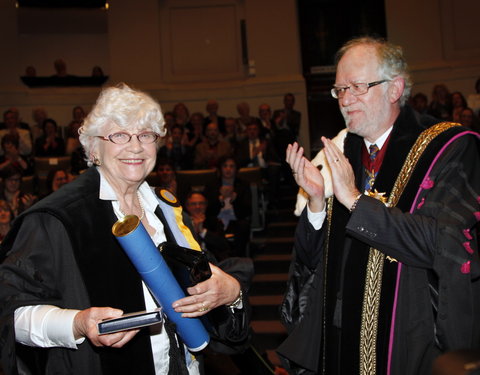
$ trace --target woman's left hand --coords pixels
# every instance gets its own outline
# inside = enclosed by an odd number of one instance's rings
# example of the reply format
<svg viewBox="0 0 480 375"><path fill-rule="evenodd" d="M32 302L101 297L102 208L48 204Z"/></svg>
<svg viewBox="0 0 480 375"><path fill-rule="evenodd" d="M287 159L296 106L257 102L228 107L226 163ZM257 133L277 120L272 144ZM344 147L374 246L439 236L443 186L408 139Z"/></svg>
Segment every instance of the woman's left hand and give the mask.
<svg viewBox="0 0 480 375"><path fill-rule="evenodd" d="M187 289L189 296L176 301L172 305L176 312L181 312L183 317L198 317L204 315L216 307L229 304L234 302L240 294L240 283L233 277L223 271L218 267L210 263L212 274L210 278Z"/></svg>

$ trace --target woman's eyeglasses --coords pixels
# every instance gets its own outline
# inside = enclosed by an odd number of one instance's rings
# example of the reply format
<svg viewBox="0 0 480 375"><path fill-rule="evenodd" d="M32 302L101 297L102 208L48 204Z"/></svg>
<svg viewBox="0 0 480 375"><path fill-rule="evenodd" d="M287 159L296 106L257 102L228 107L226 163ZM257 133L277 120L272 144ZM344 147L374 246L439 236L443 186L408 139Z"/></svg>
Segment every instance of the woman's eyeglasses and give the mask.
<svg viewBox="0 0 480 375"><path fill-rule="evenodd" d="M104 136L96 136L105 141L110 141L115 144L119 144L121 145L130 142L132 137L136 136L139 142L143 144L151 144L157 141L160 135L154 132L145 132L138 134L131 134L124 132L119 132Z"/></svg>

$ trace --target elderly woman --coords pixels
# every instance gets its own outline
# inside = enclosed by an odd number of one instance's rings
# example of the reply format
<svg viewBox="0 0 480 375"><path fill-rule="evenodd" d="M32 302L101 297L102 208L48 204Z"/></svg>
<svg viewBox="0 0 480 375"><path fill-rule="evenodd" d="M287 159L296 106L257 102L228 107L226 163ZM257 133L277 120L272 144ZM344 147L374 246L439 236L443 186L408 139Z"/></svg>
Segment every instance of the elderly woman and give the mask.
<svg viewBox="0 0 480 375"><path fill-rule="evenodd" d="M201 369L195 355L188 352L175 332L175 326L166 319L163 325L102 335L98 335L97 324L104 319L118 317L125 313L154 309L158 306L111 232L114 222L126 215L137 215L156 245L167 240L174 241L173 224L167 220L162 203L145 181L155 164L159 139L164 133L164 120L159 106L150 96L122 85L104 90L82 126L80 140L92 166L75 180L33 206L15 221L12 229L2 244L0 256L7 256L0 268L0 342L4 370L8 375L17 373L17 363L27 364L23 354L40 354L32 363L45 365L41 373L76 374L200 374ZM248 327L238 330L248 320L246 300L238 280L211 263L212 277L187 289L189 296L173 302L173 308L187 318L199 317L213 310L209 320L215 333L222 332L221 340L238 344L247 339ZM176 217L181 231L189 231L181 217ZM216 312L221 312L221 321L217 325ZM22 349L15 352L15 340Z"/></svg>

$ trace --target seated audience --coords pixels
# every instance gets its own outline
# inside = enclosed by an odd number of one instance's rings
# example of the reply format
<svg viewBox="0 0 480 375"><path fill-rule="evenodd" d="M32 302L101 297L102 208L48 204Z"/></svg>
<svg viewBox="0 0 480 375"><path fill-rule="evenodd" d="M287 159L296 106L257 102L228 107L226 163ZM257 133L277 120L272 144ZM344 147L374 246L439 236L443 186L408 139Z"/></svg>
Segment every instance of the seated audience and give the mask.
<svg viewBox="0 0 480 375"><path fill-rule="evenodd" d="M33 170L32 159L24 156L20 155L19 148L19 139L15 136L11 134L6 134L1 140L1 148L3 152L3 155L0 155L0 171L11 165L21 171L23 176L29 175L33 175Z"/></svg>
<svg viewBox="0 0 480 375"><path fill-rule="evenodd" d="M2 189L0 192L0 199L6 200L13 214L14 218L31 206L38 199L34 194L26 193L21 189L22 177L22 172L13 166L8 166L1 173L3 185Z"/></svg>
<svg viewBox="0 0 480 375"><path fill-rule="evenodd" d="M233 234L233 247L236 256L245 256L247 246L250 236L250 219L252 212L252 200L250 187L249 183L238 178L236 163L233 157L225 157L220 162L220 172L219 177L214 184L206 187L205 192L209 203L207 212L213 216L215 216L222 221L224 230L228 234Z"/></svg>
<svg viewBox="0 0 480 375"><path fill-rule="evenodd" d="M169 141L163 146L159 148L158 155L159 158L165 158L170 160L173 164L176 170L185 170L192 169L193 165L193 149L188 144L184 136L184 128L176 123L171 129L171 137Z"/></svg>
<svg viewBox="0 0 480 375"><path fill-rule="evenodd" d="M217 124L211 123L207 125L205 132L205 137L204 141L198 144L195 149L194 164L194 168L199 169L217 168L219 160L223 157L231 155L231 148L228 142L224 141L221 137Z"/></svg>
<svg viewBox="0 0 480 375"><path fill-rule="evenodd" d="M243 137L238 134L237 127L237 123L234 117L229 117L225 119L225 134L223 137L224 140L230 143L230 145L232 148L232 152L233 154L238 143Z"/></svg>
<svg viewBox="0 0 480 375"><path fill-rule="evenodd" d="M18 139L19 143L19 151L21 155L26 156L30 156L32 149L32 145L31 134L29 130L21 128L19 123L18 114L10 109L4 112L4 118L5 128L0 131L0 138L3 138L6 134L10 134L14 136Z"/></svg>
<svg viewBox="0 0 480 375"><path fill-rule="evenodd" d="M229 244L225 237L225 233L223 227L223 223L214 216L207 215L207 210L208 202L204 194L200 192L192 192L187 195L185 205L185 209L190 216L196 233L200 239L202 248L206 249L210 252L213 253L218 261L223 260L231 256L230 252L231 252Z"/></svg>
<svg viewBox="0 0 480 375"><path fill-rule="evenodd" d="M35 156L40 157L57 157L65 155L65 143L63 139L57 135L58 127L56 122L52 119L46 119L43 124L43 135L36 140L35 145Z"/></svg>

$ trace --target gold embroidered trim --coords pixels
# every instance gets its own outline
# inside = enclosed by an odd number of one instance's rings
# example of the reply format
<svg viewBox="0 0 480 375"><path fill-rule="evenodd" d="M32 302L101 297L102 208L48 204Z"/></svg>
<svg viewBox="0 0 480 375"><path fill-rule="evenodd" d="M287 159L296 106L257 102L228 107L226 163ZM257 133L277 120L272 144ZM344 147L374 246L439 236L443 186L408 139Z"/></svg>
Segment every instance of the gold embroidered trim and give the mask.
<svg viewBox="0 0 480 375"><path fill-rule="evenodd" d="M326 367L325 369L326 357L326 300L327 296L326 289L327 291L328 257L328 253L331 228L333 209L333 195L327 199L327 221L328 225L327 230L327 236L326 243L324 248L325 250L323 267L324 269L324 279L323 302L323 338L322 361L322 374L325 375Z"/></svg>
<svg viewBox="0 0 480 375"><path fill-rule="evenodd" d="M378 331L378 319L380 303L383 269L385 254L374 248L370 248L369 257L366 270L366 276L364 296L362 310L360 340L360 375L376 375L376 347ZM459 125L454 123L442 122L431 127L422 132L411 149L399 174L393 187L387 203L387 207L393 207L397 204L402 193L409 180L418 161L431 140L446 130Z"/></svg>

